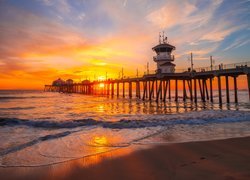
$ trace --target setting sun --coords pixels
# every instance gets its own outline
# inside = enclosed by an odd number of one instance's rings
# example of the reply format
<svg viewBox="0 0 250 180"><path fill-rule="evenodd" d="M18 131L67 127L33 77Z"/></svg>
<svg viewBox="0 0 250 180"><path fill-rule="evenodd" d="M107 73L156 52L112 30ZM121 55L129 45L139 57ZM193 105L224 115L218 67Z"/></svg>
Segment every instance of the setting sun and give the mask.
<svg viewBox="0 0 250 180"><path fill-rule="evenodd" d="M100 83L99 86L100 88L104 88L105 84L104 83Z"/></svg>

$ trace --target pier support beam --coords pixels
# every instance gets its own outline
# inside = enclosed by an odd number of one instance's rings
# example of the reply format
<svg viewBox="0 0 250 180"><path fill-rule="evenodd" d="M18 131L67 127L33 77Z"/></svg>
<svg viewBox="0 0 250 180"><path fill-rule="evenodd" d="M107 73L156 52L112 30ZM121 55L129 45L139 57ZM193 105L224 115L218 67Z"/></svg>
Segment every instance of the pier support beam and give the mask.
<svg viewBox="0 0 250 180"><path fill-rule="evenodd" d="M205 81L205 86L206 96L207 100L209 100L209 96L207 84L207 79L203 80Z"/></svg>
<svg viewBox="0 0 250 180"><path fill-rule="evenodd" d="M206 79L202 79L202 83L203 95L203 100L205 103L206 99L206 87L205 82L206 84Z"/></svg>
<svg viewBox="0 0 250 180"><path fill-rule="evenodd" d="M123 87L122 85L123 91L122 89L123 97L124 99L125 95L125 82L123 82Z"/></svg>
<svg viewBox="0 0 250 180"><path fill-rule="evenodd" d="M249 99L250 101L250 74L247 74L248 85Z"/></svg>
<svg viewBox="0 0 250 180"><path fill-rule="evenodd" d="M218 78L218 87L219 99L219 103L222 104L222 98L221 85L221 77L220 76L216 77Z"/></svg>
<svg viewBox="0 0 250 180"><path fill-rule="evenodd" d="M205 101L204 88L205 87L201 85L201 81L202 80L198 79L200 91L201 98L204 103Z"/></svg>
<svg viewBox="0 0 250 180"><path fill-rule="evenodd" d="M150 81L145 81L145 98L146 98L150 97L148 96L150 89Z"/></svg>
<svg viewBox="0 0 250 180"><path fill-rule="evenodd" d="M141 84L139 80L138 83L138 98L141 99L141 88L140 84Z"/></svg>
<svg viewBox="0 0 250 180"><path fill-rule="evenodd" d="M183 101L186 101L186 83L185 82L187 81L183 80Z"/></svg>
<svg viewBox="0 0 250 180"><path fill-rule="evenodd" d="M163 97L163 87L165 87L165 81L164 80L161 80L162 82L161 86L160 87L161 89L160 96L161 101Z"/></svg>
<svg viewBox="0 0 250 180"><path fill-rule="evenodd" d="M191 79L187 81L188 83L189 90L190 94L190 100L193 101L193 90L192 79Z"/></svg>
<svg viewBox="0 0 250 180"><path fill-rule="evenodd" d="M160 80L159 89L158 87L156 94L157 92L156 97L156 102L160 101L159 100L160 95L162 92L162 80Z"/></svg>
<svg viewBox="0 0 250 180"><path fill-rule="evenodd" d="M234 82L234 91L235 99L235 103L238 103L238 98L237 89L238 91L237 86L237 76L233 76Z"/></svg>
<svg viewBox="0 0 250 180"><path fill-rule="evenodd" d="M227 103L231 102L230 101L229 92L229 82L228 78L230 77L226 76L225 75L226 87L226 95Z"/></svg>
<svg viewBox="0 0 250 180"><path fill-rule="evenodd" d="M117 87L116 85L117 91L117 97L119 97L119 82L117 82Z"/></svg>
<svg viewBox="0 0 250 180"><path fill-rule="evenodd" d="M139 82L138 81L134 82L136 83L136 98L139 98Z"/></svg>
<svg viewBox="0 0 250 180"><path fill-rule="evenodd" d="M142 100L145 100L147 91L146 92L147 88L147 81L143 81L143 95Z"/></svg>
<svg viewBox="0 0 250 180"><path fill-rule="evenodd" d="M155 88L153 88L153 92L152 97L153 98L157 96L158 88L158 80L155 80Z"/></svg>
<svg viewBox="0 0 250 180"><path fill-rule="evenodd" d="M114 94L114 83L111 83L111 95L113 98Z"/></svg>
<svg viewBox="0 0 250 180"><path fill-rule="evenodd" d="M152 81L152 84L151 87L150 87L150 84L149 85L150 88L149 88L149 91L150 93L149 93L149 100L151 100L153 96L154 93L154 83L155 83L155 81ZM151 83L149 82L149 83Z"/></svg>
<svg viewBox="0 0 250 180"><path fill-rule="evenodd" d="M167 101L166 100L167 92L169 81L170 80L166 80L164 85L163 92L163 102Z"/></svg>
<svg viewBox="0 0 250 180"><path fill-rule="evenodd" d="M131 100L132 96L132 82L129 82L129 97Z"/></svg>
<svg viewBox="0 0 250 180"><path fill-rule="evenodd" d="M168 83L169 83L168 86L168 93L169 95L168 94L169 98L168 96L169 100L171 100L171 80L169 78Z"/></svg>
<svg viewBox="0 0 250 180"><path fill-rule="evenodd" d="M198 80L194 79L194 100L196 104L197 102L197 81Z"/></svg>
<svg viewBox="0 0 250 180"><path fill-rule="evenodd" d="M178 80L176 78L175 83L175 101L178 101Z"/></svg>
<svg viewBox="0 0 250 180"><path fill-rule="evenodd" d="M210 101L213 102L213 87L212 80L213 80L211 76L209 79L210 83L209 81L210 87Z"/></svg>
<svg viewBox="0 0 250 180"><path fill-rule="evenodd" d="M109 97L110 93L110 83L108 83L107 86L107 94Z"/></svg>

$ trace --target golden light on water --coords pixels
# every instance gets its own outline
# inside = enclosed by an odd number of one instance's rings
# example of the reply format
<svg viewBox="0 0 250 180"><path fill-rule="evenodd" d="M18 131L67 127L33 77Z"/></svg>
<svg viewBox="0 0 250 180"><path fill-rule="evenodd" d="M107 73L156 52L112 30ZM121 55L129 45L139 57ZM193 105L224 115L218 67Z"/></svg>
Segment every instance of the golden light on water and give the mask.
<svg viewBox="0 0 250 180"><path fill-rule="evenodd" d="M97 136L93 138L93 141L95 145L99 146L103 146L108 145L108 141L107 137L103 136Z"/></svg>
<svg viewBox="0 0 250 180"><path fill-rule="evenodd" d="M97 106L97 112L101 113L105 112L105 108L104 105L101 104Z"/></svg>

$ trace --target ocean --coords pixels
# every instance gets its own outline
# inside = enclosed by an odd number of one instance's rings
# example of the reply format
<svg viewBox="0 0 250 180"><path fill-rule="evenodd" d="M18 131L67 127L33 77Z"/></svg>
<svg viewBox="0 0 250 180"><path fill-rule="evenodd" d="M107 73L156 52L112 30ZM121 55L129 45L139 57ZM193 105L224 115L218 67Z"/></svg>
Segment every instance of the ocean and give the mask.
<svg viewBox="0 0 250 180"><path fill-rule="evenodd" d="M189 99L185 102L181 100L175 103L174 99L165 103L161 102L159 103L140 100L136 99L96 96L91 96L79 94L69 94L38 91L31 91L13 90L7 91L1 90L0 95L0 167L32 167L50 165L64 162L84 157L111 151L121 148L133 146L140 147L149 145L153 145L184 142L223 139L250 136L250 104L248 95L248 91L242 90L238 92L239 103L233 103L233 92L230 91L231 103L223 103L221 106L218 102L218 96L215 92L215 103L205 102L192 103ZM223 96L223 102L225 102L225 96Z"/></svg>

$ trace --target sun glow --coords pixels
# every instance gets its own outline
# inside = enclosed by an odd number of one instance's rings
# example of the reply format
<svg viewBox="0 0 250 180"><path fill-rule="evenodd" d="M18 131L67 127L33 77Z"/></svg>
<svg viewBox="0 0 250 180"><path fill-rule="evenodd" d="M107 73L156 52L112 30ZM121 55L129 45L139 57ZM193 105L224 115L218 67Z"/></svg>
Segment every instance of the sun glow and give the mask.
<svg viewBox="0 0 250 180"><path fill-rule="evenodd" d="M104 88L105 84L104 83L100 83L99 86L100 88Z"/></svg>
<svg viewBox="0 0 250 180"><path fill-rule="evenodd" d="M98 79L98 81L104 81L105 79L105 77L104 76L100 76L96 79Z"/></svg>

